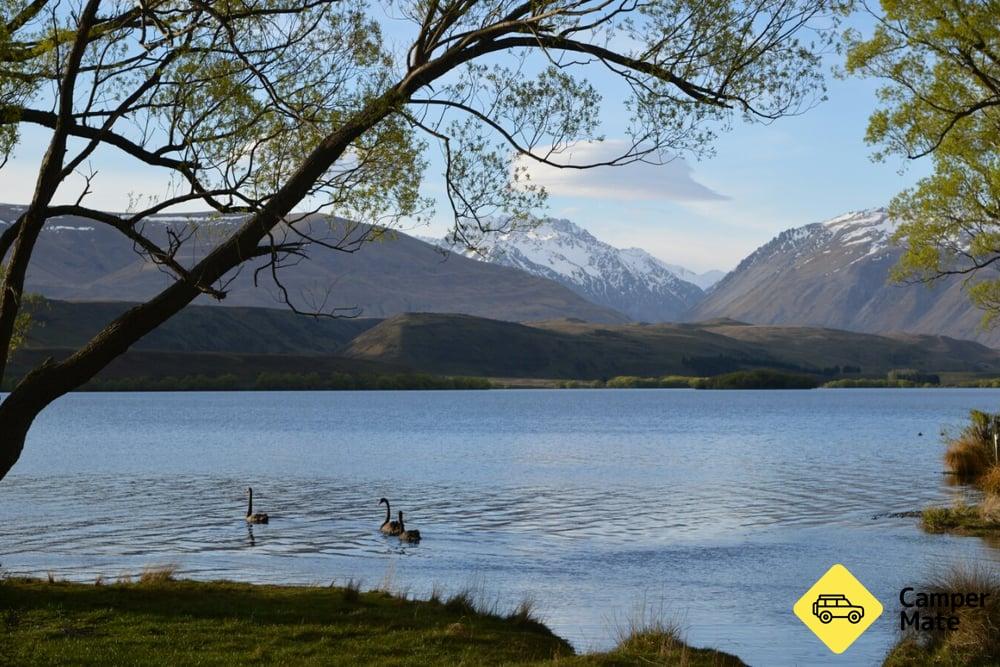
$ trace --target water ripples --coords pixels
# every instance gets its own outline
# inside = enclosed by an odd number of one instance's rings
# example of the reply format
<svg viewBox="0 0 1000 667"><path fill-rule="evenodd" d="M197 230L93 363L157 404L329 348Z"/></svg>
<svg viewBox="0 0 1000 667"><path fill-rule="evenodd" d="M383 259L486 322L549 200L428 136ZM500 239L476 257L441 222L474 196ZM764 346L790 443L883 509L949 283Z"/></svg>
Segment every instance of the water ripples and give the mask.
<svg viewBox="0 0 1000 667"><path fill-rule="evenodd" d="M12 476L0 490L7 511L0 537L0 548L5 556L27 553L149 556L256 550L277 555L382 555L396 546L376 532L384 514L376 499L386 493L406 515L407 522L437 544L427 549L460 549L469 544L481 553L530 555L553 541L657 544L706 539L772 528L868 524L873 513L906 510L941 493L931 488L923 498L899 497L880 480L867 480L849 471L827 471L819 478L788 472L770 479L718 480L709 485L678 483L657 487L617 484L613 492L585 487L476 487L390 483L352 485L341 480L270 478L256 480L255 509L271 514L270 525L247 527L242 518L246 504L242 481L229 477L151 477L124 480L115 475L34 477ZM416 547L402 552L420 553Z"/></svg>
<svg viewBox="0 0 1000 667"><path fill-rule="evenodd" d="M170 562L186 577L318 584L360 578L368 587L390 582L417 595L478 585L511 607L523 596L535 598L550 626L582 648L604 648L614 637L614 619L627 619L639 603L654 603L682 616L695 644L715 645L758 664L823 664L829 655L803 639L787 608L819 573L841 560L885 600L928 567L961 559L997 560L997 550L978 540L923 535L912 516L894 516L963 493L945 485L935 444L910 435L960 421L970 407L991 408L1000 391L840 392L420 392L70 395L42 414L14 473L0 483L0 563L5 571L93 580ZM425 537L417 546L377 532L385 513L378 497L386 496ZM876 624L851 652L859 659L875 662L894 636ZM271 524L248 526L244 520L247 485L255 487L255 510L270 513ZM746 605L757 610L753 625L745 622Z"/></svg>

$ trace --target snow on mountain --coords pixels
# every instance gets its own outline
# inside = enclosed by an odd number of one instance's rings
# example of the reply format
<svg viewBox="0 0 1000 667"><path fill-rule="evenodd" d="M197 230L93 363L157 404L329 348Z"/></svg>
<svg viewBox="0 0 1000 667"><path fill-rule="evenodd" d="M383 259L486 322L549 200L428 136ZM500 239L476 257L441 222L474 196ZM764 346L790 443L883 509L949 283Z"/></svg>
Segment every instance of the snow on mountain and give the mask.
<svg viewBox="0 0 1000 667"><path fill-rule="evenodd" d="M575 318L591 322L618 323L628 321L625 315L593 303L562 285L504 267L456 257L442 263L440 254L426 244L402 234L388 242L366 244L358 253L338 253L314 247L308 260L282 270L282 285L296 305L303 308L344 306L358 308L365 317L383 318L409 312L459 313L501 320L518 321ZM144 302L168 286L173 279L136 251L133 242L112 226L81 217L67 216L49 220L38 239L26 277L26 290L55 300ZM143 228L144 234L164 247L169 245L168 231L184 235L197 227L196 235L178 252L178 260L188 265L202 258L242 222L244 216L223 216L205 213L154 215ZM228 274L224 280L227 298L220 301L204 298L196 301L207 305L285 308L284 294L265 271L257 275L254 269L263 259ZM346 234L347 228L326 220L305 219L297 227L314 239ZM0 232L10 227L6 221L16 220L23 208L0 204ZM360 227L357 235L365 234L367 227Z"/></svg>
<svg viewBox="0 0 1000 667"><path fill-rule="evenodd" d="M724 317L759 324L810 325L873 333L903 332L942 335L1000 346L1000 329L983 329L980 325L982 313L971 304L961 277L939 281L932 286L893 283L889 276L903 249L891 242L897 225L882 207L847 213L827 221L786 230L745 258L738 267L724 278L685 317L692 321ZM897 361L905 367L905 358Z"/></svg>
<svg viewBox="0 0 1000 667"><path fill-rule="evenodd" d="M488 246L477 253L466 251L465 255L490 262L520 269L561 283L593 302L613 308L639 321L674 321L704 296L701 286L681 278L662 261L638 248L619 249L601 241L584 229L566 219L547 219L538 226L514 231L491 238ZM439 240L438 245L449 246Z"/></svg>
<svg viewBox="0 0 1000 667"><path fill-rule="evenodd" d="M627 253L647 257L679 278L685 281L693 284L699 287L704 291L709 289L726 275L726 271L716 270L712 270L701 273L696 272L679 265L667 263L662 261L643 250L638 248L629 248L621 251Z"/></svg>
<svg viewBox="0 0 1000 667"><path fill-rule="evenodd" d="M865 256L872 255L884 251L889 245L892 236L896 230L898 223L890 218L884 208L876 208L845 214L821 224L833 235L836 242L845 246L858 246L863 244L866 250Z"/></svg>
<svg viewBox="0 0 1000 667"><path fill-rule="evenodd" d="M892 253L890 241L897 225L889 216L885 208L873 208L848 213L824 222L814 223L784 231L746 257L737 268L716 285L715 293L725 287L730 288L737 287L741 284L746 287L745 277L753 267L765 263L778 272L803 270L806 264L822 261L810 268L814 270L821 265L827 276L868 258L881 258Z"/></svg>

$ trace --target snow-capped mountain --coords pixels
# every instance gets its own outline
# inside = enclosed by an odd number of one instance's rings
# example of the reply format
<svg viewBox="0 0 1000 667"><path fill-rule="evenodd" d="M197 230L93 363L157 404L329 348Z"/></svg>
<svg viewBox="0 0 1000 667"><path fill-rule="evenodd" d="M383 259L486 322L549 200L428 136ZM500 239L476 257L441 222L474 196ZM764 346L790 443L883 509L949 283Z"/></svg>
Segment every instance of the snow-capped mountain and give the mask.
<svg viewBox="0 0 1000 667"><path fill-rule="evenodd" d="M682 280L695 285L703 290L707 290L725 276L726 272L718 270L710 270L701 274L681 266L664 262L645 251L639 248L627 248L619 251L625 256L633 258L639 267L646 265L651 262L657 266L671 273Z"/></svg>
<svg viewBox="0 0 1000 667"><path fill-rule="evenodd" d="M838 272L843 268L842 264L851 265L873 256L877 260L881 255L892 252L888 247L891 236L896 227L884 208L874 208L845 214L824 222L811 224L787 230L756 250L743 260L716 288L720 290L725 286L730 287L742 281L738 274L745 273L759 264L773 262L777 257L785 261L780 267L774 267L777 273L801 269L808 264L812 264L811 269L830 269L825 275Z"/></svg>
<svg viewBox="0 0 1000 667"><path fill-rule="evenodd" d="M456 257L444 264L435 248L403 234L390 242L366 244L358 253L325 252L317 247L308 260L282 271L282 283L294 302L301 308L342 306L358 308L365 317L388 317L407 312L461 313L504 320L521 321L568 318L607 323L627 322L625 315L590 302L565 286L511 269ZM142 301L150 298L171 283L171 278L136 252L131 241L111 226L81 217L64 217L51 220L40 234L27 275L27 291L53 299L72 301ZM144 227L145 235L167 247L167 231L196 223L200 233L177 256L187 264L203 257L243 217L200 214L153 216ZM251 267L227 276L226 300L198 299L206 305L284 308L282 294L263 272L257 282ZM321 238L337 234L326 221L298 223L299 228ZM22 207L0 204L0 233L21 213Z"/></svg>
<svg viewBox="0 0 1000 667"><path fill-rule="evenodd" d="M680 278L686 281L696 285L706 292L726 276L726 271L716 270L711 270L700 273L691 270L679 265L667 263L663 263L663 266Z"/></svg>
<svg viewBox="0 0 1000 667"><path fill-rule="evenodd" d="M559 282L595 303L613 308L636 320L655 322L674 320L704 297L704 290L692 282L682 279L662 261L638 248L619 249L601 241L584 229L566 219L549 219L534 228L516 230L490 239L488 246L479 253L465 252L467 256L518 269ZM444 247L450 247L446 242L437 242Z"/></svg>
<svg viewBox="0 0 1000 667"><path fill-rule="evenodd" d="M827 221L787 230L753 252L722 280L685 317L692 321L723 317L754 323L812 325L875 333L898 332L941 334L957 338L973 339L991 345L1000 345L1000 331L981 329L982 312L971 305L960 279L945 280L933 286L892 283L888 276L903 250L890 240L897 226L882 207L845 214Z"/></svg>

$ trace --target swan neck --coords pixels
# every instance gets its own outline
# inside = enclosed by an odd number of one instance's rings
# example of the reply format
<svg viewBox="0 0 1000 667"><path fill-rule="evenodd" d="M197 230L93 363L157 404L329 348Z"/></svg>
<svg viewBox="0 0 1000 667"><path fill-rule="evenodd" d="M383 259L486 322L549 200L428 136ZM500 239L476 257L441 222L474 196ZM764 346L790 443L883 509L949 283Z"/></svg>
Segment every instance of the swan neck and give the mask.
<svg viewBox="0 0 1000 667"><path fill-rule="evenodd" d="M253 493L251 488L248 493L248 501L247 516L251 516L253 512Z"/></svg>

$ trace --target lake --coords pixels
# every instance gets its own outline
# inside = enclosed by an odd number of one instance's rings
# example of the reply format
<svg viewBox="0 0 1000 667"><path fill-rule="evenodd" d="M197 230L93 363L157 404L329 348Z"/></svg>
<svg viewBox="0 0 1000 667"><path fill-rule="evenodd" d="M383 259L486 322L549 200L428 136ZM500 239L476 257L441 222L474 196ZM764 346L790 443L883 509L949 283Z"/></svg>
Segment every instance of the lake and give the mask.
<svg viewBox="0 0 1000 667"><path fill-rule="evenodd" d="M961 426L970 408L997 410L1000 390L856 390L797 391L587 390L519 390L427 392L87 393L65 396L39 417L16 468L0 485L0 562L4 571L93 580L172 562L186 578L325 584L361 579L365 588L384 586L418 596L470 588L505 609L530 596L547 624L583 651L610 647L618 628L637 616L657 615L681 623L691 643L728 650L753 665L877 664L896 638L898 591L943 564L1000 560L1000 551L975 538L925 535L914 518L872 518L949 501L962 490L947 486L941 463L941 429ZM834 656L791 614L791 606L823 572L841 561L885 604L886 613L843 656ZM385 511L375 503L385 495L425 537L421 545L407 546L377 533ZM246 486L255 488L255 509L271 513L271 524L249 528L244 521Z"/></svg>

